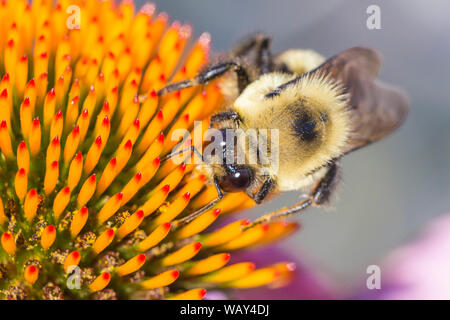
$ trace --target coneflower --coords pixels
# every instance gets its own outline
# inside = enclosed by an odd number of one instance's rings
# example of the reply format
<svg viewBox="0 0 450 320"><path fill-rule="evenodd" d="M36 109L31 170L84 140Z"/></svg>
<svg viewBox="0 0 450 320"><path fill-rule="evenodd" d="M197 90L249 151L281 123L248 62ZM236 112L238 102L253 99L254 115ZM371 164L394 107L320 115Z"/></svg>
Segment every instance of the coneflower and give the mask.
<svg viewBox="0 0 450 320"><path fill-rule="evenodd" d="M167 83L191 77L207 62L210 45L210 36L204 33L190 45L191 27L175 21L170 25L166 13L156 14L154 5L148 3L135 15L133 1L125 1L116 6L113 1L59 1L55 6L52 0L39 0L30 4L23 0L3 0L0 5L0 73L0 182L0 299L202 299L209 288L228 289L282 284L293 275L292 264L283 262L267 266L256 266L251 262L230 263L230 251L266 244L290 233L298 227L295 223L276 222L245 228L250 222L244 218L217 228L209 227L223 215L253 205L245 194L229 194L215 207L185 225L179 225L176 221L215 198L215 188L205 185L205 177L193 173L194 165L160 161L160 157L168 153L180 142L164 138L177 129L193 130L195 120L202 120L201 129L207 130L209 115L220 106L222 97L215 82L201 89L193 88L162 97L155 93ZM77 7L73 8L73 15L67 14L67 7L78 4L81 20L77 26Z"/></svg>

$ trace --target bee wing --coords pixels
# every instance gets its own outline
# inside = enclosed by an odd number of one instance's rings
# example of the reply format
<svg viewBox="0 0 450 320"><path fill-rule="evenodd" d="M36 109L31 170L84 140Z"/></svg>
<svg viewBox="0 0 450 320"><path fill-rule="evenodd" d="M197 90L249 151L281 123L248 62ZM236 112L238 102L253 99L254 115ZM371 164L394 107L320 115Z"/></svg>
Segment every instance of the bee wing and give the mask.
<svg viewBox="0 0 450 320"><path fill-rule="evenodd" d="M405 94L401 91L388 85L378 81L364 82L360 84L361 88L353 94L351 99L352 105L352 114L354 127L350 135L348 143L344 151L347 153L379 140L388 135L399 127L405 119L408 112L408 100Z"/></svg>
<svg viewBox="0 0 450 320"><path fill-rule="evenodd" d="M380 67L380 58L376 51L368 48L356 47L347 50L331 58L315 69L310 72L324 74L340 82L345 88L345 92L350 95L349 104L349 108L354 126L344 152L347 153L387 136L403 123L408 111L408 100L405 94L399 90L375 80Z"/></svg>

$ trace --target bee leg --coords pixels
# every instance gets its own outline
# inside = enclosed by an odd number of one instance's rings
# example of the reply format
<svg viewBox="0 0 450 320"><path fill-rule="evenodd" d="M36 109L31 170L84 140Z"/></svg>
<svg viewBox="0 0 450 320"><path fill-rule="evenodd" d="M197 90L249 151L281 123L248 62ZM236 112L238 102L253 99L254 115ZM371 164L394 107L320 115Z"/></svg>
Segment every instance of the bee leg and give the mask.
<svg viewBox="0 0 450 320"><path fill-rule="evenodd" d="M312 192L313 205L318 206L325 204L330 200L331 195L332 195L339 180L340 174L340 168L337 163L329 164L329 168L323 178L319 180Z"/></svg>
<svg viewBox="0 0 450 320"><path fill-rule="evenodd" d="M256 50L255 63L260 70L260 74L264 74L273 71L273 61L272 56L270 51L271 37L266 34L258 32L249 36L249 37L237 44L229 53L233 56L239 57L247 55L250 51L254 49Z"/></svg>
<svg viewBox="0 0 450 320"><path fill-rule="evenodd" d="M257 33L251 34L242 40L237 43L230 51L230 55L237 57L241 57L247 55L250 51L256 47L258 42L263 38L268 38L268 36L262 33L258 32Z"/></svg>
<svg viewBox="0 0 450 320"><path fill-rule="evenodd" d="M255 195L248 195L256 202L254 203L260 204L267 196L275 185L275 183L272 177L268 176L260 188Z"/></svg>
<svg viewBox="0 0 450 320"><path fill-rule="evenodd" d="M185 80L168 85L161 89L157 92L159 96L167 94L171 92L195 86L206 84L211 81L221 76L229 71L233 71L237 74L238 86L240 92L242 92L249 83L249 78L248 74L246 70L239 62L235 61L228 61L224 62L218 63L209 67L197 74L194 78Z"/></svg>
<svg viewBox="0 0 450 320"><path fill-rule="evenodd" d="M213 200L206 205L194 212L185 217L175 221L172 223L173 229L174 229L178 228L187 224L199 216L203 213L212 208L221 200L223 199L224 195L224 194L219 185L216 177L214 179L214 183L216 190L218 194L218 197Z"/></svg>
<svg viewBox="0 0 450 320"><path fill-rule="evenodd" d="M265 74L273 71L273 61L272 56L270 50L270 38L266 38L261 42L259 47L257 53L256 63L260 70L260 74Z"/></svg>
<svg viewBox="0 0 450 320"><path fill-rule="evenodd" d="M215 123L219 123L224 121L228 121L230 120L235 121L235 122L240 120L240 117L238 113L230 110L231 111L226 111L215 114L212 116L211 117L211 124Z"/></svg>
<svg viewBox="0 0 450 320"><path fill-rule="evenodd" d="M329 200L331 194L334 189L338 175L338 165L334 163L330 165L328 170L322 179L316 184L311 193L307 198L291 206L282 208L273 212L266 214L261 217L257 219L246 227L247 229L259 224L263 223L267 223L271 221L279 219L283 219L291 216L297 214L311 206L319 206L325 203Z"/></svg>

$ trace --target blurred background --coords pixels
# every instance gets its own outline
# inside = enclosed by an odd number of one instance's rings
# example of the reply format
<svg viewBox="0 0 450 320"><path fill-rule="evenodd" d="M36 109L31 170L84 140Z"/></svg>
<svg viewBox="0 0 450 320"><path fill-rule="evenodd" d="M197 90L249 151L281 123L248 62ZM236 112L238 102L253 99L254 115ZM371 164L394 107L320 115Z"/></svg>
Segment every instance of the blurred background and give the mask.
<svg viewBox="0 0 450 320"><path fill-rule="evenodd" d="M403 88L409 95L411 102L409 117L403 127L389 138L347 156L343 162L344 175L333 210L312 209L299 218L304 229L278 245L286 252L300 260L306 259L328 278L332 279L343 292L365 285L368 265L378 264L389 251L413 239L421 228L434 217L450 211L450 138L450 24L447 14L450 10L450 2L443 0L352 1L334 0L313 1L291 0L276 1L270 0L225 1L207 0L153 0L157 5L157 10L169 12L170 18L192 23L197 35L207 30L212 35L214 51L224 51L248 33L262 31L273 35L273 53L290 48L311 48L328 57L353 46L370 46L382 52L383 62L380 78ZM300 195L292 193L278 197L265 205L254 209L248 214L254 216L296 201ZM381 30L369 30L366 26L367 6L377 4L381 10ZM146 1L137 1L140 5Z"/></svg>

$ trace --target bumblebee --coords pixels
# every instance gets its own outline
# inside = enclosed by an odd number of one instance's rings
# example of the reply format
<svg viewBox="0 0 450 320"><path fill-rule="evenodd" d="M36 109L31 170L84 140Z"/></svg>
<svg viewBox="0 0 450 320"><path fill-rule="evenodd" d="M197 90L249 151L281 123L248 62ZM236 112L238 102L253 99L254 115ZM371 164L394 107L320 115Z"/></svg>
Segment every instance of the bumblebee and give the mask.
<svg viewBox="0 0 450 320"><path fill-rule="evenodd" d="M199 168L207 173L216 188L218 196L214 201L185 218L186 223L213 206L228 192L246 192L258 205L272 194L279 192L307 189L307 196L297 203L260 217L254 224L285 217L298 213L311 206L320 206L327 203L334 190L340 173L339 160L345 155L378 140L388 135L401 125L408 113L408 102L404 93L381 82L376 79L380 66L380 56L373 49L357 47L346 50L326 60L320 55L311 50L291 49L274 56L270 52L270 37L258 33L246 39L233 48L225 58L208 66L194 78L171 84L161 89L157 94L162 95L189 87L203 85L221 76L221 88L227 99L226 109L211 117L211 124L226 136L227 129L277 129L279 142L278 153L279 164L276 170L271 170L258 164L236 163L211 164L206 161ZM253 145L252 150L257 153L258 145ZM229 153L224 149L223 157Z"/></svg>

